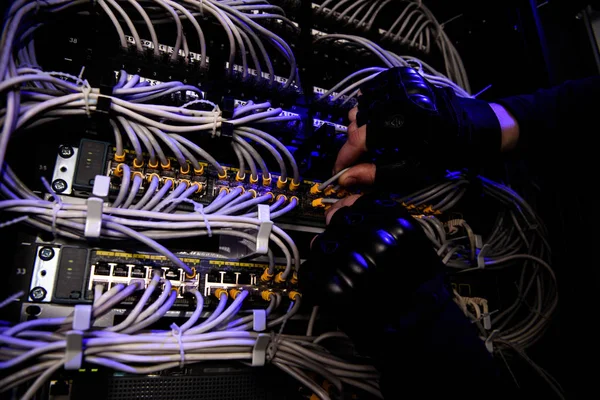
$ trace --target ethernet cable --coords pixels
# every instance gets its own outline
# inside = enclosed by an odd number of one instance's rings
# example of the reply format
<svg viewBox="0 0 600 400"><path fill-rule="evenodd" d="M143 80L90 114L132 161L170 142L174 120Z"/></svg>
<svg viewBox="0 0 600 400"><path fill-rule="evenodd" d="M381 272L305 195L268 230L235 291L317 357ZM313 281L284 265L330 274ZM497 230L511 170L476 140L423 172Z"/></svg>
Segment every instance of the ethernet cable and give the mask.
<svg viewBox="0 0 600 400"><path fill-rule="evenodd" d="M385 70L385 68L377 67L368 67L370 68L365 68L355 72L351 74L321 95L317 100L320 101L324 99L327 99L329 95L330 95L345 84L347 82L353 79L357 76L370 72L380 72Z"/></svg>
<svg viewBox="0 0 600 400"><path fill-rule="evenodd" d="M152 48L154 56L157 57L159 56L159 43L157 35L151 20L150 18L142 6L135 0L127 0L135 9L139 13L143 20L148 31L153 45ZM205 53L201 53L203 54L202 59L205 63Z"/></svg>
<svg viewBox="0 0 600 400"><path fill-rule="evenodd" d="M422 61L414 57L408 56L400 56L387 50L368 40L357 36L337 34L331 34L319 37L314 41L332 40L344 43L351 43L367 49L380 59L384 66L389 68L399 66L410 66L414 67L427 79L438 86L452 88L456 94L462 97L471 97L467 90L462 88L458 80L458 84L447 78ZM324 94L320 96L318 100L326 99L328 95L336 90L344 88L331 99L336 100L347 93L351 92L346 101L355 96L358 92L357 88L375 77L378 73L374 73L348 86L343 86L348 82L360 74L376 70L373 67L360 70L350 75L338 83Z"/></svg>
<svg viewBox="0 0 600 400"><path fill-rule="evenodd" d="M234 8L220 2L216 2L208 1L218 8L225 11L230 15L240 20L240 23L244 23L259 33L272 40L275 45L276 50L280 52L290 63L290 74L286 82L283 86L284 89L290 87L294 81L297 86L300 86L300 81L297 70L296 61L290 46L278 36L264 28L242 13Z"/></svg>
<svg viewBox="0 0 600 400"><path fill-rule="evenodd" d="M153 133L160 137L182 162L183 154L194 163L194 159L184 148L168 139L161 133L159 127L145 127L139 120L135 121L129 121L121 116L121 121L131 140L137 146L136 153L141 155L141 146L137 139L140 139L146 148L151 152L152 148L158 155L162 154L162 150L152 136L148 134L154 128ZM131 100L137 101L143 99L147 100L147 96L155 96L164 95L176 89L185 89L185 86L179 86L176 84L164 85L168 87L151 88L137 84L134 79L131 85L125 83L116 89L118 94L119 89L124 97L130 96ZM72 217L68 220L62 220L57 216L50 219L46 212L46 216L39 216L40 221L35 222L36 226L43 229L48 229L48 222L53 222L52 231L63 234L73 238L80 234L73 234L73 232L81 231L83 215ZM24 126L28 123L28 119L35 114L34 111L39 112L61 104L72 107L76 104L80 104L88 109L89 105L89 100L83 99L83 104L73 96L65 98L55 98L45 97L50 102L38 106L32 105L32 107L24 109L29 113L24 113L24 119L19 119L20 126ZM119 223L116 224L108 220L106 224L112 227L108 231L109 236L122 237L125 235L137 237L138 239L145 238L141 240L148 244L151 239L136 232ZM156 195L152 199L147 197L141 200L147 201L143 208L149 209L156 206L169 188L169 182L162 189L158 191ZM58 87L66 88L74 94L79 88L67 83L55 81ZM117 205L125 200L131 199L131 193L128 194L126 180L122 186L122 193L127 193L127 198L120 197L117 201ZM133 105L134 110L140 111L152 110L152 106L147 106L143 109ZM17 188L22 191L21 187L17 186L18 182L11 182L9 185L12 189ZM12 192L5 186L4 193L14 198ZM50 111L54 115L66 114L65 111L58 110L58 112ZM36 74L31 81L37 82L41 74ZM156 189L158 185L158 181L153 179L151 183ZM247 122L258 118L256 116L246 117ZM164 107L161 109L172 113L171 109ZM176 138L179 143L184 142L182 138ZM155 248L159 250L167 250L162 248L155 245ZM120 137L120 133L117 128L116 136ZM164 116L164 114L157 114L155 111L150 113ZM25 197L30 196L25 189ZM141 127L137 133L135 127ZM267 114L267 118L275 113ZM170 199L178 199L175 195ZM181 110L172 110L179 113ZM59 221L53 221L58 217ZM138 91L142 97L137 95ZM200 151L197 148L193 150ZM129 172L127 176L129 180Z"/></svg>
<svg viewBox="0 0 600 400"><path fill-rule="evenodd" d="M254 332L239 330L249 318L244 317L236 321L236 330L213 331L219 324L238 312L247 292L242 291L225 311L226 294L221 295L218 308L208 320L196 325L203 302L199 293L195 294L197 298L196 310L181 330L182 344L178 344L177 339L172 332L153 331L148 333L139 331L116 335L110 332L115 329L86 332L87 337L84 358L88 363L100 365L132 373L146 373L174 367L182 360L181 347L185 351L183 359L185 364L211 359L249 359L257 336ZM349 376L366 380L362 383L357 381L347 383L355 386L368 385L370 380L377 379L374 368L370 367L341 362L320 345L314 344L306 348L301 345L309 338L284 335L275 335L280 348L269 361L275 363L293 363L300 370L305 369L329 378L341 392L341 382ZM0 369L31 359L49 359L53 364L46 361L38 362L24 371L18 371L0 381L0 390L4 391L33 378L37 378L27 396L32 396L41 385L51 374L41 373L51 365L52 373L61 366L65 342L60 340L43 344L39 341L34 342L14 338L15 331L27 334L31 323L22 323L9 334L2 332L0 339L10 346L17 345L11 352L12 361L0 363ZM299 307L300 297L295 295L293 305L288 313L269 322L274 325L285 322ZM148 297L148 288L131 313L136 314L143 299ZM277 302L272 295L269 307L274 308ZM170 306L171 302L167 301L160 308ZM137 363L137 367L131 367L126 363ZM37 322L37 326L44 326L45 321ZM5 346L0 352L7 351ZM105 297L111 299L114 294Z"/></svg>

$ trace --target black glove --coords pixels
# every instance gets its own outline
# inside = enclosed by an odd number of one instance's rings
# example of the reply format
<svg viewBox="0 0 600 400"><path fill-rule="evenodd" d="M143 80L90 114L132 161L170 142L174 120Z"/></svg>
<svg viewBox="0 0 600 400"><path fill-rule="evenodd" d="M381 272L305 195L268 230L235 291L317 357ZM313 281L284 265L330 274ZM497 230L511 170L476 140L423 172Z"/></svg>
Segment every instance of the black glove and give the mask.
<svg viewBox="0 0 600 400"><path fill-rule="evenodd" d="M396 67L383 72L360 88L362 94L358 99L358 110L356 121L358 126L367 125L366 148L376 158L377 170L376 184L380 181L390 183L389 178L396 178L417 173L430 173L434 171L478 165L499 155L501 146L501 130L497 117L487 102L457 96L452 89L435 87L411 67Z"/></svg>
<svg viewBox="0 0 600 400"><path fill-rule="evenodd" d="M305 299L330 311L337 316L340 327L368 352L377 350L369 347L369 338L373 332L399 328L404 323L400 317L428 318L427 314L434 311L450 298L443 284L442 263L419 225L400 204L391 199L374 195L364 195L350 207L341 208L336 212L326 230L314 240L308 260L299 270L299 283ZM380 315L373 312L373 303L391 305L391 312ZM359 314L361 323L356 324Z"/></svg>
<svg viewBox="0 0 600 400"><path fill-rule="evenodd" d="M474 327L452 301L445 284L441 261L416 220L399 204L392 200L365 194L351 206L339 209L333 216L327 229L314 240L309 258L299 269L299 282L304 301L318 305L336 319L340 328L352 339L360 353L370 356L381 374L380 387L385 399L395 399L406 393L417 393L424 399L439 398L450 393L460 393L464 399L480 399L483 393L490 398L506 398L499 395L496 368L482 341L477 337ZM469 377L468 383L464 382L465 376Z"/></svg>

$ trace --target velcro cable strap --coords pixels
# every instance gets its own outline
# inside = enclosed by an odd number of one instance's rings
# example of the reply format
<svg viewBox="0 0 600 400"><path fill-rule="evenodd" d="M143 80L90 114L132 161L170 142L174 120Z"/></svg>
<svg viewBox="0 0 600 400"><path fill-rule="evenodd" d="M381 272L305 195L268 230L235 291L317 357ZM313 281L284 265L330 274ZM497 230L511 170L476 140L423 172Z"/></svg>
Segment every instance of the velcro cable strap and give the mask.
<svg viewBox="0 0 600 400"><path fill-rule="evenodd" d="M265 364L267 350L270 340L270 335L261 333L258 336L252 352L252 366L264 366Z"/></svg>
<svg viewBox="0 0 600 400"><path fill-rule="evenodd" d="M220 137L223 138L227 138L231 139L233 136L234 126L232 123L228 122L222 122L221 125Z"/></svg>
<svg viewBox="0 0 600 400"><path fill-rule="evenodd" d="M96 110L99 114L100 113L108 114L111 108L112 100L112 98L107 96L101 95L98 98L96 105Z"/></svg>
<svg viewBox="0 0 600 400"><path fill-rule="evenodd" d="M89 239L97 239L100 237L102 225L102 218L104 201L108 196L110 185L110 178L107 176L97 175L94 180L93 192L93 196L87 199L87 211L84 232L85 237Z"/></svg>
<svg viewBox="0 0 600 400"><path fill-rule="evenodd" d="M272 229L273 223L270 219L270 206L262 204L258 206L258 217L260 224L257 237L256 246L256 254L267 254L269 249L269 242L270 236Z"/></svg>
<svg viewBox="0 0 600 400"><path fill-rule="evenodd" d="M64 368L66 370L77 370L81 368L83 357L83 341L84 331L88 330L91 327L92 305L75 305L74 309L74 313L72 326L73 330L68 331L66 334L66 342Z"/></svg>

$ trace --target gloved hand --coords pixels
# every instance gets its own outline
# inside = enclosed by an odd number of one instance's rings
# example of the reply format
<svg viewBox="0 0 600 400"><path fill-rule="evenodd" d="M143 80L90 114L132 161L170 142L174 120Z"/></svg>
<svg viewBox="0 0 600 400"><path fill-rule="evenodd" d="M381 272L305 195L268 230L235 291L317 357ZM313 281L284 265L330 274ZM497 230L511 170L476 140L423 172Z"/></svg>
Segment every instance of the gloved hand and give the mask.
<svg viewBox="0 0 600 400"><path fill-rule="evenodd" d="M419 318L426 318L450 298L443 282L442 263L419 225L398 202L385 197L372 194L359 197L350 207L339 208L332 217L326 230L313 241L308 259L301 267L299 273L299 284L305 300L319 305L336 316L339 325L355 342L364 351L372 354L380 351L371 344L383 343L383 333L401 329L401 325L416 325ZM371 338L379 332L378 342L373 343ZM379 306L382 313L374 312L374 304Z"/></svg>
<svg viewBox="0 0 600 400"><path fill-rule="evenodd" d="M502 134L499 121L491 106L486 102L468 98L460 98L449 88L438 88L429 82L413 69L408 67L396 67L383 72L361 87L361 94L358 98L358 106L349 112L348 141L339 152L334 169L338 171L355 163L362 154L368 151L375 160L375 164L359 164L340 177L340 184L347 186L357 184L390 183L390 179L409 179L417 175L442 173L448 168L457 168L477 165L500 154Z"/></svg>
<svg viewBox="0 0 600 400"><path fill-rule="evenodd" d="M370 356L381 375L379 383L384 399L400 398L400 393L417 393L424 399L440 398L448 393L461 393L461 398L478 400L483 392L492 399L503 398L497 378L497 371L492 358L479 338L473 325L451 299L445 283L442 263L416 220L399 204L389 198L368 194L359 198L343 199L345 205L328 216L329 226L313 241L308 259L299 269L299 283L303 296L303 301L317 305L335 319L340 329L351 338L360 354ZM464 376L469 376L469 384L464 383Z"/></svg>

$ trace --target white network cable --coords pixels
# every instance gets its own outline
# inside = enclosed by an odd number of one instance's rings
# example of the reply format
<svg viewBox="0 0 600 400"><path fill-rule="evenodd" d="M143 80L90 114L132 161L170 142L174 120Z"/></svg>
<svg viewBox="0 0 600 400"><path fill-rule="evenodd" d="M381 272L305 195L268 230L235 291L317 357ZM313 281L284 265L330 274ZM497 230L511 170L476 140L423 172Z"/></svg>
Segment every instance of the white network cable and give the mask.
<svg viewBox="0 0 600 400"><path fill-rule="evenodd" d="M225 292L219 293L219 304L211 316L199 323L205 300L198 291L193 292L196 298L196 308L188 320L180 326L172 325L170 331L144 330L167 313L174 303L175 295L170 289L170 281L164 280L166 296L162 296L148 309L153 308L151 313L140 311L159 281L155 278L126 319L119 325L105 329L94 327L83 333L85 344L83 351L83 361L89 364L106 367L129 373L146 374L176 367L214 360L234 360L248 363L252 361L254 348L257 342L258 332L252 331L252 315L235 319L248 295L245 290L232 293L234 300L227 306L229 295ZM332 354L321 342L330 337L336 337L335 333L327 333L318 337L281 335L285 322L297 313L301 303L301 294L290 293L290 307L282 315L277 309L281 303L279 294L269 293L269 305L266 309L267 326L280 332L272 336L265 355L265 362L296 371L305 371L317 374L330 381L340 394L343 389L342 378L351 376L361 381L355 384L360 388L365 384L376 396L381 397L378 388L378 375L374 367L347 362ZM73 323L73 317L40 319L25 322L0 330L1 354L0 370L24 366L0 380L0 393L15 387L33 380L22 399L31 399L50 375L64 364L69 326ZM98 285L92 311L93 319L99 318L138 289L137 283L128 286L117 285L102 294L103 287ZM308 384L321 399L329 399L329 395L309 378Z"/></svg>
<svg viewBox="0 0 600 400"><path fill-rule="evenodd" d="M371 80L381 72L387 68L402 66L410 66L414 68L424 77L437 86L444 87L450 87L458 96L465 97L471 97L468 91L427 64L417 58L410 56L400 56L383 48L370 40L357 36L342 34L329 34L317 38L316 41L322 41L329 40L344 43L350 43L357 46L365 48L379 58L384 67L376 67L364 68L351 74L319 96L318 101L328 100L335 101L341 98L345 98L345 102L357 95L360 86Z"/></svg>
<svg viewBox="0 0 600 400"><path fill-rule="evenodd" d="M547 240L547 233L542 222L526 201L510 188L480 176L479 180L485 195L497 201L504 210L498 216L495 225L489 237L479 237L466 220L459 218L443 219L439 216L453 210L471 184L462 173L449 173L446 180L398 200L417 214L417 220L432 243L443 263L458 274L471 273L487 270L501 271L507 269L522 268L518 289L518 295L513 304L491 316L490 325L486 330L481 327L481 335L484 340L489 338L498 349L514 346L522 350L534 344L546 329L557 306L558 300L555 275L549 261L550 251ZM519 309L531 307L522 305L525 300L532 303L531 313L519 314ZM483 315L472 317L481 324ZM462 307L465 311L467 303L462 302ZM493 330L497 330L496 334L491 336Z"/></svg>

